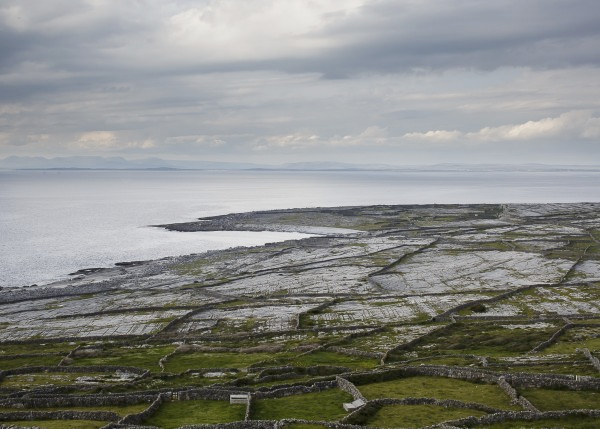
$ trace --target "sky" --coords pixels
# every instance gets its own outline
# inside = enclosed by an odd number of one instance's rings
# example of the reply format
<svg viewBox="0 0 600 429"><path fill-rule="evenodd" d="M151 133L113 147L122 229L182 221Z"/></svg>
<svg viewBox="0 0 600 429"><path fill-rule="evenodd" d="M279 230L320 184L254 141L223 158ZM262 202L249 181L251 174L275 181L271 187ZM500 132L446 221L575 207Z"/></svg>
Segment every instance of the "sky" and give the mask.
<svg viewBox="0 0 600 429"><path fill-rule="evenodd" d="M596 0L51 0L0 0L0 156L118 156L130 159L157 157L166 159L264 163L333 162L402 165L448 163L499 163L600 164L600 2Z"/></svg>

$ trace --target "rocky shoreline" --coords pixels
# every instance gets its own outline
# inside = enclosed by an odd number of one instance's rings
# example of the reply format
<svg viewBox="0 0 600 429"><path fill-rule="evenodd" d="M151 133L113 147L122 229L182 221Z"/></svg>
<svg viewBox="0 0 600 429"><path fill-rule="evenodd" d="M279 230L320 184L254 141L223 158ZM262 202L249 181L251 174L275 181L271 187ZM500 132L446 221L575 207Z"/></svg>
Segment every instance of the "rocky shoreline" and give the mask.
<svg viewBox="0 0 600 429"><path fill-rule="evenodd" d="M600 323L600 203L573 204L381 206L302 209L236 214L202 219L192 223L163 225L177 231L282 230L322 231L313 237L251 247L241 247L149 261L130 261L107 268L80 269L68 280L47 285L0 289L0 421L23 424L22 419L65 421L76 419L104 419L107 428L148 426L168 407L221 403L234 393L252 394L244 413L234 419L236 427L277 427L297 421L320 425L319 420L288 413L265 419L264 408L278 397L302 401L315 395L351 395L367 403L346 416L331 410L330 427L365 426L382 410L422 406L461 410L452 415L440 410L439 422L476 426L505 421L527 422L536 420L569 422L596 418L600 381L598 369ZM365 393L382 383L411 383L410 392L431 378L442 384L462 383L463 397L426 395L416 398L389 393L374 400ZM148 407L124 416L121 408L141 398ZM477 390L497 388L495 401L483 404ZM577 396L578 400L555 409L554 389L561 398ZM91 393L88 414L71 411L72 404L86 402ZM206 423L201 414L189 421L181 410L181 425ZM60 412L46 411L43 403L62 404ZM13 409L17 403L30 413Z"/></svg>

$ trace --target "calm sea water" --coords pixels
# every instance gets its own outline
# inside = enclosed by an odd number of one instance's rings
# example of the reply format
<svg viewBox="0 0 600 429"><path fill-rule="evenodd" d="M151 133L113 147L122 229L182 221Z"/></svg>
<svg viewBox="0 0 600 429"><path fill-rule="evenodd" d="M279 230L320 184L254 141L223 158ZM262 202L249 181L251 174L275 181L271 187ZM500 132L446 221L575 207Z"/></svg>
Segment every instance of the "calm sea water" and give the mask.
<svg viewBox="0 0 600 429"><path fill-rule="evenodd" d="M149 259L200 252L240 245L251 246L298 237L303 234L234 232L194 233L169 232L148 225L188 221L205 216L266 209L381 204L550 202L600 201L600 172L276 172L258 171L248 172L216 171L0 171L0 286L18 286L35 283L41 284L66 278L68 273L82 268L111 266L114 262Z"/></svg>

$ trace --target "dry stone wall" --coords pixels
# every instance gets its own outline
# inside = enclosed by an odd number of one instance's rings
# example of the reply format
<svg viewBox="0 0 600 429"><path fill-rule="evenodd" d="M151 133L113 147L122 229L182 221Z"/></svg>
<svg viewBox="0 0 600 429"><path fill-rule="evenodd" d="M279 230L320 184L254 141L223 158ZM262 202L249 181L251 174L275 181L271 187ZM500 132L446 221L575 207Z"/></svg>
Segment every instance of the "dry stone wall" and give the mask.
<svg viewBox="0 0 600 429"><path fill-rule="evenodd" d="M572 417L587 417L600 418L600 410L568 410L564 411L536 412L527 411L515 412L503 412L491 414L480 417L469 417L446 422L447 424L462 427L474 427L499 423L503 423L511 421L533 421L545 419L556 419Z"/></svg>
<svg viewBox="0 0 600 429"><path fill-rule="evenodd" d="M12 412L0 412L0 421L23 421L46 420L81 420L104 421L117 421L121 418L118 414L108 411L14 411Z"/></svg>
<svg viewBox="0 0 600 429"><path fill-rule="evenodd" d="M339 388L344 391L350 394L355 400L360 399L366 402L368 401L362 394L358 388L351 382L344 378L340 377L336 377L336 381Z"/></svg>
<svg viewBox="0 0 600 429"><path fill-rule="evenodd" d="M578 351L582 352L588 359L597 371L600 371L600 360L594 356L592 354L589 349L585 348L581 349L578 349Z"/></svg>
<svg viewBox="0 0 600 429"><path fill-rule="evenodd" d="M341 420L342 423L346 423L360 425L366 424L372 416L374 416L382 407L390 405L432 405L450 408L456 408L471 409L481 411L488 413L499 413L499 409L476 403L470 403L454 400L440 400L432 398L404 398L402 399L378 399L367 402L367 404L350 414Z"/></svg>
<svg viewBox="0 0 600 429"><path fill-rule="evenodd" d="M117 423L124 424L140 424L146 419L153 415L163 403L167 400L168 396L167 394L159 394L156 398L148 408L141 412L136 414L131 414L120 419Z"/></svg>
<svg viewBox="0 0 600 429"><path fill-rule="evenodd" d="M525 398L519 395L517 391L509 384L503 376L499 378L497 383L501 389L503 389L515 404L518 403L526 410L535 412L539 412L539 410Z"/></svg>

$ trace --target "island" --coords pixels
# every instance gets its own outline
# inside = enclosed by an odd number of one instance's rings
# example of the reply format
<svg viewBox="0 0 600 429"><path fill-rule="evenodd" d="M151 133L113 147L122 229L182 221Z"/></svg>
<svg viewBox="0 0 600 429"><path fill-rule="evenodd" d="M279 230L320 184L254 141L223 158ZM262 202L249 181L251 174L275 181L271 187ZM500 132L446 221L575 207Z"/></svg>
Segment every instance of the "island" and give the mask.
<svg viewBox="0 0 600 429"><path fill-rule="evenodd" d="M312 234L310 238L147 261L133 261L106 268L81 269L67 280L47 285L0 289L0 428L213 428L217 429L484 428L597 428L600 414L600 203L572 204L388 205L360 207L308 208L234 214L157 227L180 231L298 231Z"/></svg>

